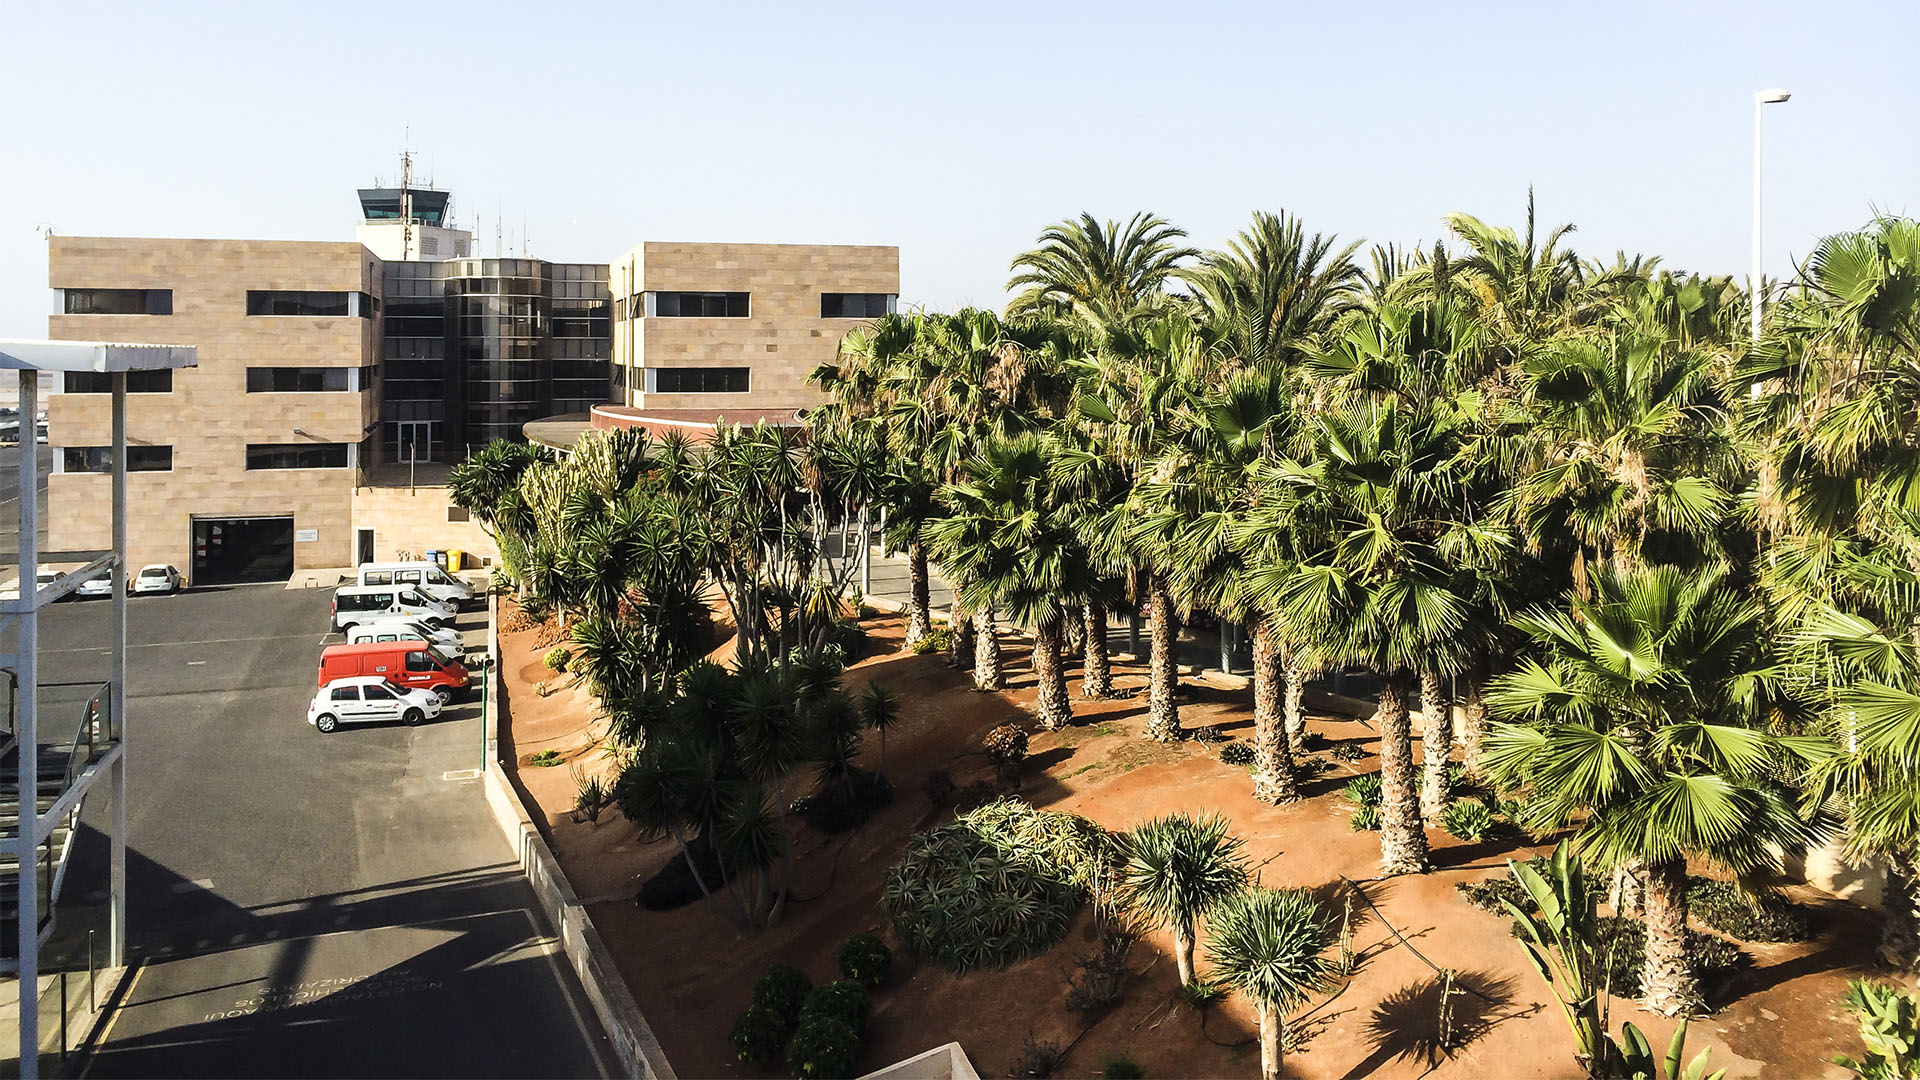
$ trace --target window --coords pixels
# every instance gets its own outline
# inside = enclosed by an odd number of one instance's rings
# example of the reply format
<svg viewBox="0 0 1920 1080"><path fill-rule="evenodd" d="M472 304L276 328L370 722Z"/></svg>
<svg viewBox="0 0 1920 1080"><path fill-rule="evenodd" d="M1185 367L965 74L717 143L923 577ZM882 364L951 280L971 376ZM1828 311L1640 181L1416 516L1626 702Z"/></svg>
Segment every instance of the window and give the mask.
<svg viewBox="0 0 1920 1080"><path fill-rule="evenodd" d="M394 695L388 687L388 684L370 684L363 687L365 699L371 701L389 701L394 699Z"/></svg>
<svg viewBox="0 0 1920 1080"><path fill-rule="evenodd" d="M246 469L251 470L345 468L348 463L348 443L302 443L298 444L248 444L246 452Z"/></svg>
<svg viewBox="0 0 1920 1080"><path fill-rule="evenodd" d="M362 584L368 586L388 585L392 584L392 575L390 571L363 571L362 576Z"/></svg>
<svg viewBox="0 0 1920 1080"><path fill-rule="evenodd" d="M162 369L127 371L127 388L129 393L169 393L172 389L173 369ZM66 372L62 381L65 393L82 394L104 394L112 392L112 374L104 372Z"/></svg>
<svg viewBox="0 0 1920 1080"><path fill-rule="evenodd" d="M377 303L369 294L360 292L287 291L249 290L246 295L248 316L356 316L370 318L377 314Z"/></svg>
<svg viewBox="0 0 1920 1080"><path fill-rule="evenodd" d="M269 367L249 367L247 371L247 393L275 392L343 392L351 389L351 368Z"/></svg>
<svg viewBox="0 0 1920 1080"><path fill-rule="evenodd" d="M405 666L407 670L413 672L433 672L441 669L425 651L407 652Z"/></svg>
<svg viewBox="0 0 1920 1080"><path fill-rule="evenodd" d="M112 446L107 446L63 447L64 471L70 473L105 473L112 471ZM129 445L128 450L128 471L171 471L172 446Z"/></svg>
<svg viewBox="0 0 1920 1080"><path fill-rule="evenodd" d="M165 289L63 289L64 314L172 315L172 291Z"/></svg>
<svg viewBox="0 0 1920 1080"><path fill-rule="evenodd" d="M721 368L663 368L649 369L654 385L651 392L662 393L746 393L749 388L749 369L744 367Z"/></svg>
<svg viewBox="0 0 1920 1080"><path fill-rule="evenodd" d="M749 294L745 292L655 292L648 294L647 315L662 317L710 317L749 318Z"/></svg>
<svg viewBox="0 0 1920 1080"><path fill-rule="evenodd" d="M894 311L897 295L889 293L821 293L821 318L877 318Z"/></svg>
<svg viewBox="0 0 1920 1080"><path fill-rule="evenodd" d="M353 612L363 612L381 610L394 606L395 602L394 594L390 591L377 592L355 593L343 592L336 594L335 605L338 611Z"/></svg>
<svg viewBox="0 0 1920 1080"><path fill-rule="evenodd" d="M359 688L353 685L334 687L330 695L331 700L338 702L347 701L356 701L360 700Z"/></svg>
<svg viewBox="0 0 1920 1080"><path fill-rule="evenodd" d="M449 523L466 522L470 520L469 512L466 508L457 506L448 506L446 512L446 519Z"/></svg>

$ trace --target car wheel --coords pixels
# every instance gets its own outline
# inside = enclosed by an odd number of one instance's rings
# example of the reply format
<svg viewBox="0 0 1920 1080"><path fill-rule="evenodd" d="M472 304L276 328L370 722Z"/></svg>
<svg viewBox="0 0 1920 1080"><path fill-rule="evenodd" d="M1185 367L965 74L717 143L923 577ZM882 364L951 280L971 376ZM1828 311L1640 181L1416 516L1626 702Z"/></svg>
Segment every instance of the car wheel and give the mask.
<svg viewBox="0 0 1920 1080"><path fill-rule="evenodd" d="M316 727L322 734L331 734L338 728L337 718L330 714L323 714L316 719Z"/></svg>
<svg viewBox="0 0 1920 1080"><path fill-rule="evenodd" d="M404 713L402 719L404 724L408 726L415 726L421 723L424 718L422 711L417 708L409 708Z"/></svg>
<svg viewBox="0 0 1920 1080"><path fill-rule="evenodd" d="M440 704L444 707L452 703L453 695L449 687L442 686L435 688L434 693Z"/></svg>

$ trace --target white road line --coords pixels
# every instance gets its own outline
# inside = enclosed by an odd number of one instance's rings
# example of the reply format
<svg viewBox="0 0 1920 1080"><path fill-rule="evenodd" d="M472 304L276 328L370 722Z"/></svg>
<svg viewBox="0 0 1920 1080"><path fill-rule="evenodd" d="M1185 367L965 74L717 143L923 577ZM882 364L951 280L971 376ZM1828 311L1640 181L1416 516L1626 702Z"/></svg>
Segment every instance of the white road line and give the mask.
<svg viewBox="0 0 1920 1080"><path fill-rule="evenodd" d="M468 781L478 779L481 771L477 769L463 769L443 772L443 781Z"/></svg>
<svg viewBox="0 0 1920 1080"><path fill-rule="evenodd" d="M603 1049L593 1037L578 1007L555 954L558 950L558 939L545 938L532 910L520 909L527 919L534 941L543 943L542 951L553 973L556 987L575 1023L577 1029L602 1080L610 1080L611 1075L602 1059Z"/></svg>
<svg viewBox="0 0 1920 1080"><path fill-rule="evenodd" d="M187 666L198 666L207 664L209 662L203 660L186 661Z"/></svg>
<svg viewBox="0 0 1920 1080"><path fill-rule="evenodd" d="M137 643L129 643L128 648L151 648L219 644L237 644L278 641L311 640L311 634L260 636L223 639L207 639ZM92 647L63 649L44 649L39 650L42 655L57 653L92 652L97 650Z"/></svg>
<svg viewBox="0 0 1920 1080"><path fill-rule="evenodd" d="M215 883L210 879L196 879L198 880L177 882L170 887L172 892L176 894L183 894L196 891L210 891Z"/></svg>

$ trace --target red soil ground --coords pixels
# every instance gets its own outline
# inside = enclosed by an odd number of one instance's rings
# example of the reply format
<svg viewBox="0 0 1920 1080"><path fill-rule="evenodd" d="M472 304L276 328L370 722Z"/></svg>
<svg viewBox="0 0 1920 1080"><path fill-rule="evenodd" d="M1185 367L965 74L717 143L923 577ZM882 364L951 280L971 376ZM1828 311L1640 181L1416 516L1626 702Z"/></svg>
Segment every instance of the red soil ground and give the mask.
<svg viewBox="0 0 1920 1080"><path fill-rule="evenodd" d="M837 837L797 828L794 897L779 925L747 937L706 903L655 913L633 902L639 883L677 854L670 843L642 844L615 811L593 824L573 821L571 768L520 767L518 780L544 811L543 827L678 1073L685 1077L782 1076L734 1061L726 1037L757 976L772 962L793 963L819 983L835 978L834 953L855 932L878 932L896 947L895 974L876 994L861 1066L872 1070L948 1041L959 1040L983 1076L1006 1075L1030 1037L1069 1048L1055 1076L1098 1076L1105 1056L1126 1053L1152 1076L1250 1076L1259 1071L1252 1009L1232 996L1204 1017L1178 1001L1170 934L1155 934L1136 948L1126 996L1094 1021L1063 1007L1075 955L1092 947L1089 916L1054 950L1008 968L957 977L903 952L876 905L881 879L910 834L949 819L922 794L926 775L944 767L962 784L989 773L979 745L984 732L1009 721L1031 728L1032 680L1021 648L1009 642L1010 691L981 694L942 658L904 653L898 618L868 619L873 646L846 676L849 687L882 680L904 698L904 720L889 736L885 771L898 787L894 803L863 827ZM1378 834L1352 832L1340 787L1349 777L1377 770L1375 736L1364 722L1317 709L1309 726L1332 742L1355 741L1368 755L1320 774L1300 802L1276 809L1253 801L1249 776L1196 742L1164 746L1143 741L1144 691L1139 698L1074 702L1080 727L1032 737L1022 795L1038 807L1071 811L1118 830L1171 810L1218 811L1230 817L1266 884L1335 889L1343 878L1358 882L1392 927L1363 910L1355 928L1356 972L1293 1019L1298 1041L1284 1071L1300 1077L1576 1077L1566 1025L1502 919L1468 906L1455 884L1504 872L1504 859L1531 852L1509 841L1467 844L1433 828L1434 873L1377 881ZM1845 1077L1828 1059L1860 1048L1842 1003L1847 978L1865 973L1875 924L1857 909L1799 888L1791 895L1818 908L1817 940L1800 945L1742 945L1751 961L1718 996L1718 1012L1693 1023L1689 1047L1713 1046L1713 1063L1733 1077ZM537 696L532 684L548 677L532 630L501 634L511 702L511 757L521 763L543 749L559 749L572 768L607 768L593 740L593 702L578 688ZM1180 712L1185 726L1220 724L1237 737L1251 739L1250 692L1185 678ZM1453 1048L1437 1046L1438 977L1422 958L1460 973ZM1632 1019L1662 1049L1672 1026L1623 1000L1614 1006L1614 1025ZM1122 661L1114 667L1120 692L1144 688L1144 666ZM869 738L864 762L877 764L878 742Z"/></svg>

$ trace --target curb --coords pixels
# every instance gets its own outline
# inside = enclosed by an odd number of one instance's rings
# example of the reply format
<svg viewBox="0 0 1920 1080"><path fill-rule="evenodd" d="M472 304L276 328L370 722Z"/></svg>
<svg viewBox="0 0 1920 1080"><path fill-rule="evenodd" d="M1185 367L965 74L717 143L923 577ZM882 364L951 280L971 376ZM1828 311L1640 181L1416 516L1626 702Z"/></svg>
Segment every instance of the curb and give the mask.
<svg viewBox="0 0 1920 1080"><path fill-rule="evenodd" d="M486 716L487 767L483 778L486 800L497 824L514 849L520 866L550 924L558 931L563 952L582 985L589 1002L608 1035L624 1076L649 1080L678 1080L673 1070L584 906L561 870L556 859L498 763L497 707ZM487 652L492 659L493 701L504 700L505 686L499 654L497 597L490 595Z"/></svg>

